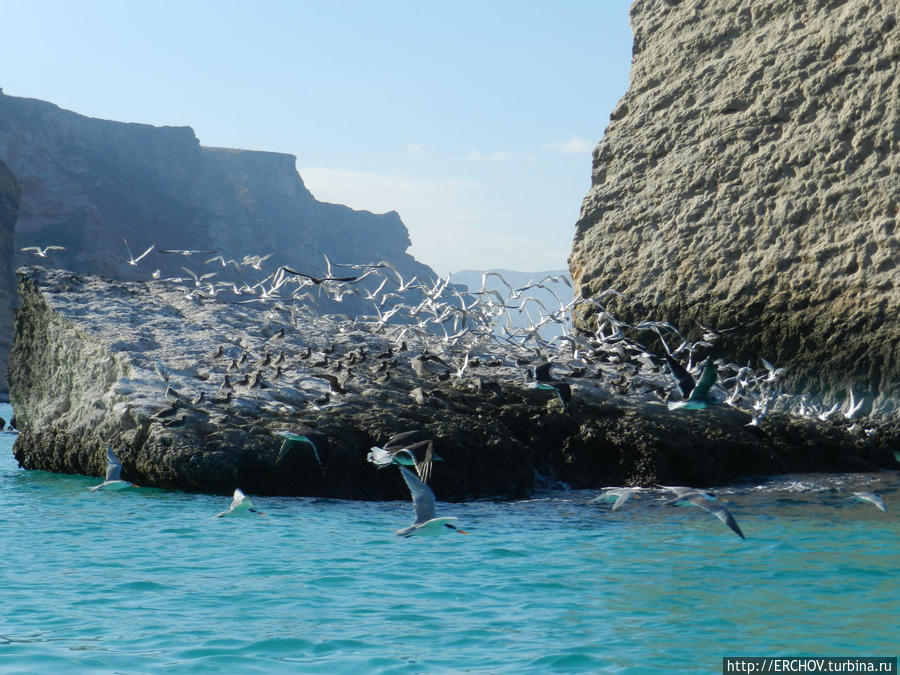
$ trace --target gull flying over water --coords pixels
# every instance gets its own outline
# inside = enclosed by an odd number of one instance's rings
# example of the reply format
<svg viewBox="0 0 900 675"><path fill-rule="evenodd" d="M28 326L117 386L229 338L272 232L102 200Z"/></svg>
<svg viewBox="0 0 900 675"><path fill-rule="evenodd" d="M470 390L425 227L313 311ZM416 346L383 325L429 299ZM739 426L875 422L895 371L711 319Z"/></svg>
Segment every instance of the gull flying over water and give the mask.
<svg viewBox="0 0 900 675"><path fill-rule="evenodd" d="M268 515L253 507L251 500L239 489L235 489L232 502L228 510L217 514L219 518L227 516L234 517L244 517L251 514Z"/></svg>
<svg viewBox="0 0 900 675"><path fill-rule="evenodd" d="M276 461L282 460L294 447L296 443L304 443L311 447L316 460L324 472L327 463L329 452L328 438L325 434L306 428L302 428L299 433L292 431L281 431L276 434L284 438L277 457Z"/></svg>
<svg viewBox="0 0 900 675"><path fill-rule="evenodd" d="M403 466L398 466L400 471L411 492L415 515L415 522L408 527L398 530L395 534L403 537L436 535L452 531L464 534L469 534L448 521L458 520L456 517L435 517L435 498L432 490L413 473Z"/></svg>
<svg viewBox="0 0 900 675"><path fill-rule="evenodd" d="M593 503L603 501L615 501L610 511L618 510L634 493L639 492L643 488L621 487L608 487L603 489L601 493L591 501Z"/></svg>
<svg viewBox="0 0 900 675"><path fill-rule="evenodd" d="M675 497L665 502L669 504L689 504L700 508L715 516L736 533L742 539L746 539L733 516L726 508L715 500L711 495L693 488L682 486L658 486L661 488L674 493Z"/></svg>
<svg viewBox="0 0 900 675"><path fill-rule="evenodd" d="M96 491L105 489L112 490L120 490L134 485L121 479L121 463L110 445L107 446L107 465L106 474L104 482L91 488L90 491Z"/></svg>
<svg viewBox="0 0 900 675"><path fill-rule="evenodd" d="M396 434L390 438L383 448L376 446L371 447L366 459L381 469L392 464L414 467L422 481L427 482L430 476L432 462L442 460L433 450L433 441L427 440L412 442L418 435L418 430L413 430Z"/></svg>
<svg viewBox="0 0 900 675"><path fill-rule="evenodd" d="M883 498L879 495L873 492L865 491L853 492L853 496L860 501L865 501L873 504L877 508L883 512L886 512L886 504Z"/></svg>

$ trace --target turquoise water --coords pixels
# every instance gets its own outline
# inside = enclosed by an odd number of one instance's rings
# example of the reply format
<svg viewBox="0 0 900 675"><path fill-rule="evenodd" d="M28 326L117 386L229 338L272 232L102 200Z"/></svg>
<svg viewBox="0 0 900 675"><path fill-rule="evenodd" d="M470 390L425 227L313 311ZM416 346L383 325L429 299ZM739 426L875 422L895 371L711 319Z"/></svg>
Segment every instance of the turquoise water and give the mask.
<svg viewBox="0 0 900 675"><path fill-rule="evenodd" d="M266 515L242 519L214 518L230 504L230 498L139 489L89 493L100 478L20 471L11 454L13 436L0 433L0 672L227 672L380 673L719 672L725 655L896 655L900 622L900 476L895 472L869 476L796 476L720 492L748 538L743 542L719 521L694 507L662 506L656 495L645 494L611 513L608 505L590 504L593 492L558 492L522 502L438 503L438 515L455 515L470 535L402 539L392 533L412 521L411 503L363 503L249 496ZM889 502L887 514L846 496L867 484ZM0 416L9 419L9 406L0 406Z"/></svg>

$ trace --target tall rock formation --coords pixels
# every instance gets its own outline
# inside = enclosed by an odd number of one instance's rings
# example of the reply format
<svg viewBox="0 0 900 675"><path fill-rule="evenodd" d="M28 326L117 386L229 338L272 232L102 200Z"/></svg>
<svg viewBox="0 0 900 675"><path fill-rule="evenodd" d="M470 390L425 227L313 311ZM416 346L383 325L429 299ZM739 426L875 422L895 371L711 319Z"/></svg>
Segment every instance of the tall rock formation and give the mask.
<svg viewBox="0 0 900 675"><path fill-rule="evenodd" d="M786 368L786 386L832 400L845 400L848 388L867 399L865 410L896 410L900 396L900 246L897 233L900 204L900 6L887 0L757 0L635 0L631 12L634 40L631 82L593 156L592 186L584 201L570 260L571 276L585 297L613 287L631 300L615 304L615 314L623 319L662 318L696 334L698 322L730 331L722 335L722 355L741 360L765 358Z"/></svg>
<svg viewBox="0 0 900 675"><path fill-rule="evenodd" d="M7 386L6 371L6 364L12 341L13 302L16 286L13 270L14 246L14 227L19 207L20 189L15 177L0 159L0 397L4 398Z"/></svg>
<svg viewBox="0 0 900 675"><path fill-rule="evenodd" d="M269 272L282 263L315 274L324 271L323 251L337 262L376 262L386 258L405 274L433 279L434 272L405 252L410 244L408 233L396 212L377 215L315 200L298 175L293 154L202 147L190 127L161 127L88 118L43 101L5 96L0 90L0 152L23 185L16 246L59 244L67 248L48 259L49 263L83 273L96 273L124 280L144 280L157 267L163 275L185 275L182 265L197 273L209 272L202 259L160 254L155 250L137 266L128 265L124 238L136 256L154 243L158 249L210 249L240 262L245 255L272 255L265 267ZM252 269L244 269L251 284L263 276ZM17 254L18 264L34 262L33 256ZM353 306L352 297L343 307Z"/></svg>

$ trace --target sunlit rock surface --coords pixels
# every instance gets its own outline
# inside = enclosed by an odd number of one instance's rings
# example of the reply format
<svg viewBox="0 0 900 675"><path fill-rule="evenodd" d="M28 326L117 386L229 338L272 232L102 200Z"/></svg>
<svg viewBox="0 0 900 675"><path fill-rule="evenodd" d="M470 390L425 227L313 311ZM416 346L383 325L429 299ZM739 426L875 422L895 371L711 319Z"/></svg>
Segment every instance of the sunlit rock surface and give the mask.
<svg viewBox="0 0 900 675"><path fill-rule="evenodd" d="M14 448L17 459L27 469L103 475L107 442L115 448L123 465L122 478L144 486L230 494L237 486L249 493L408 500L399 481L365 461L368 450L398 432L416 429L433 442L441 461L434 463L431 482L439 498L522 497L541 487L663 483L701 485L733 481L747 475L817 470L866 470L896 466L890 447L898 440L897 426L835 423L823 424L772 413L760 427L748 426L750 413L720 404L696 411L670 411L653 390L623 397L614 393L634 365L592 361L576 377L571 356L555 353L556 372L572 385L572 401L565 410L553 392L526 387L523 362L535 351L498 340L491 331L449 340L410 325L386 326L372 317L316 316L282 298L243 304L188 296L184 286L168 282L122 282L38 267L19 269L20 307L10 362L10 392L21 433ZM283 431L303 429L324 433L329 445L319 464L309 446L299 442L279 459ZM425 351L439 359L415 363Z"/></svg>
<svg viewBox="0 0 900 675"><path fill-rule="evenodd" d="M635 0L631 12L634 46L630 84L593 155L592 187L585 197L570 259L572 278L586 298L608 288L624 292L630 300L609 301L620 320L666 319L698 335L704 332L695 322L723 330L720 355L744 363L762 358L784 366L787 387L834 400L852 391L867 399L866 410L897 410L900 399L900 247L897 212L900 207L900 6L890 0L714 1Z"/></svg>

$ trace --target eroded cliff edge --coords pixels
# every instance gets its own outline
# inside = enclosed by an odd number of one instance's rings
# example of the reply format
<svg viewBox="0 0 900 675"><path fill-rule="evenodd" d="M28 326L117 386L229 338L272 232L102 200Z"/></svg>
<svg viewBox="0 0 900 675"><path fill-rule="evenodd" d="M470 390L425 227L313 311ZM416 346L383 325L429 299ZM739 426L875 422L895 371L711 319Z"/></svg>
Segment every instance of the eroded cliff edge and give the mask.
<svg viewBox="0 0 900 675"><path fill-rule="evenodd" d="M0 159L0 400L5 400L7 395L7 387L6 364L12 340L12 327L14 300L16 291L14 271L14 228L18 213L20 194L20 187L15 177L4 162Z"/></svg>
<svg viewBox="0 0 900 675"><path fill-rule="evenodd" d="M230 493L237 486L251 493L372 499L409 498L392 471L379 471L365 461L366 452L395 433L416 428L433 441L442 461L435 464L431 484L442 499L527 496L546 479L579 488L660 482L701 486L738 480L742 476L799 471L837 471L894 468L900 427L896 420L819 423L771 413L759 427L748 426L749 413L722 405L695 411L670 411L662 402L650 403L612 395L599 370L572 382L572 402L565 410L553 393L525 387L519 354L488 338L467 345L465 375L414 366L415 355L440 353L449 364L464 358L433 335L340 316L299 316L279 303L241 304L185 297L184 289L160 282L122 282L31 266L19 270L20 307L10 362L10 391L21 433L13 450L21 467L102 476L107 442L116 449L123 463L123 478L147 487ZM312 429L327 436L329 449L319 464L307 445L300 443L279 460L280 430Z"/></svg>
<svg viewBox="0 0 900 675"><path fill-rule="evenodd" d="M583 203L570 259L572 277L586 298L611 288L625 293L630 300L610 303L620 320L665 319L701 334L696 322L728 331L721 335L722 355L744 363L762 358L786 366L785 386L832 402L845 399L848 389L867 399L866 410L888 411L900 408L900 240L898 236L900 153L900 10L895 2L872 0L808 0L793 2L722 0L635 0L631 12L634 43L630 87L618 105L593 156L592 186ZM582 325L592 325L588 311Z"/></svg>

